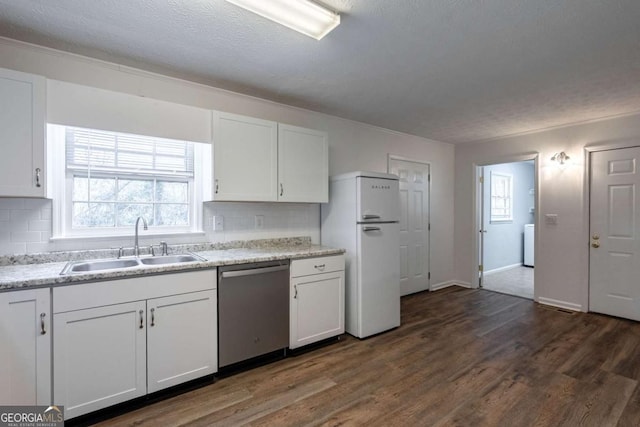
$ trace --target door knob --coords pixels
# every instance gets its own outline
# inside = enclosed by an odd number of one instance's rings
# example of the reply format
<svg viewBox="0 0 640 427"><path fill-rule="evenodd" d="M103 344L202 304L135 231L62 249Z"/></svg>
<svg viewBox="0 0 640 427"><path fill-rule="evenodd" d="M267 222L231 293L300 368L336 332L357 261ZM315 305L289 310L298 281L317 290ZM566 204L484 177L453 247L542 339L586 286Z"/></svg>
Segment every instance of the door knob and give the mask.
<svg viewBox="0 0 640 427"><path fill-rule="evenodd" d="M591 246L594 248L599 248L600 246L600 245L599 241L596 240L591 243Z"/></svg>
<svg viewBox="0 0 640 427"><path fill-rule="evenodd" d="M594 234L592 237L593 240L599 240L599 236L598 234Z"/></svg>

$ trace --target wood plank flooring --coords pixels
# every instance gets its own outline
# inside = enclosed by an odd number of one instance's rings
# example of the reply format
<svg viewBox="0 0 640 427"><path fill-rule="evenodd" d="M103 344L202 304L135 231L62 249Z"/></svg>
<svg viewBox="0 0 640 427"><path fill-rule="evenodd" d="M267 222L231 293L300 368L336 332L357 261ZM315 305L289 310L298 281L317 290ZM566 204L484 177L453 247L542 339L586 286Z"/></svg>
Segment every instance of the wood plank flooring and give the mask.
<svg viewBox="0 0 640 427"><path fill-rule="evenodd" d="M100 426L362 426L640 426L640 323L594 314L566 313L536 304L528 300L488 291L453 287L432 293L416 294L402 298L402 327L362 341L349 336L334 344L219 380L211 384L102 422Z"/></svg>

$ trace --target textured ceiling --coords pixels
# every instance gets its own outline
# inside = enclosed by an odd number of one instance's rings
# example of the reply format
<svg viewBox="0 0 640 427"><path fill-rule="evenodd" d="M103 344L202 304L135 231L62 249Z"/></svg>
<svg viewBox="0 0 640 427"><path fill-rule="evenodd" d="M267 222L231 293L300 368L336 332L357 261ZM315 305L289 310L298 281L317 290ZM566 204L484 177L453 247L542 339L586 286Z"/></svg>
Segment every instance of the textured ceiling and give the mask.
<svg viewBox="0 0 640 427"><path fill-rule="evenodd" d="M456 143L480 140L640 111L640 0L324 0L325 4L342 13L342 25L319 42L254 15L222 0L0 0L0 35L175 76L432 139Z"/></svg>

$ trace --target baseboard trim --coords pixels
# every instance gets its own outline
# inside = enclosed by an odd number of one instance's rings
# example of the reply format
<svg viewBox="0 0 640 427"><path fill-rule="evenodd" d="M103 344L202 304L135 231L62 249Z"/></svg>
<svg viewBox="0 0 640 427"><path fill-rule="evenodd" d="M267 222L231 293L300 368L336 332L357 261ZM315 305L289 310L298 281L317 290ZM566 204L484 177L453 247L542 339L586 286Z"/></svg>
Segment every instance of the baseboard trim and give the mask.
<svg viewBox="0 0 640 427"><path fill-rule="evenodd" d="M435 291L449 287L454 286L459 286L469 288L471 288L471 284L466 282L454 280L448 280L450 281L441 282L436 284L432 284L430 287L430 291Z"/></svg>
<svg viewBox="0 0 640 427"><path fill-rule="evenodd" d="M522 266L523 266L523 263L518 263L510 265L509 265L497 268L490 270L484 272L484 275L490 275L494 273L498 273L499 272L508 270Z"/></svg>
<svg viewBox="0 0 640 427"><path fill-rule="evenodd" d="M580 312L584 311L582 305L550 298L542 297L538 297L536 301L542 304L557 307Z"/></svg>

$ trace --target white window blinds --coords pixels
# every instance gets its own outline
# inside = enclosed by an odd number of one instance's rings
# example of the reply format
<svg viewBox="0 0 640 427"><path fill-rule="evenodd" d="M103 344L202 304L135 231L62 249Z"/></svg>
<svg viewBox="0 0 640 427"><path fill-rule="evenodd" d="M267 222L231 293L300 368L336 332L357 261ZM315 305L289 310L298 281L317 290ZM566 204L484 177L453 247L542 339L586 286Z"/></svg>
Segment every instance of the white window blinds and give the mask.
<svg viewBox="0 0 640 427"><path fill-rule="evenodd" d="M94 172L179 177L193 177L194 171L194 143L135 135L71 127L67 127L65 136L66 142L66 164L68 170L77 171L86 171L89 175Z"/></svg>

